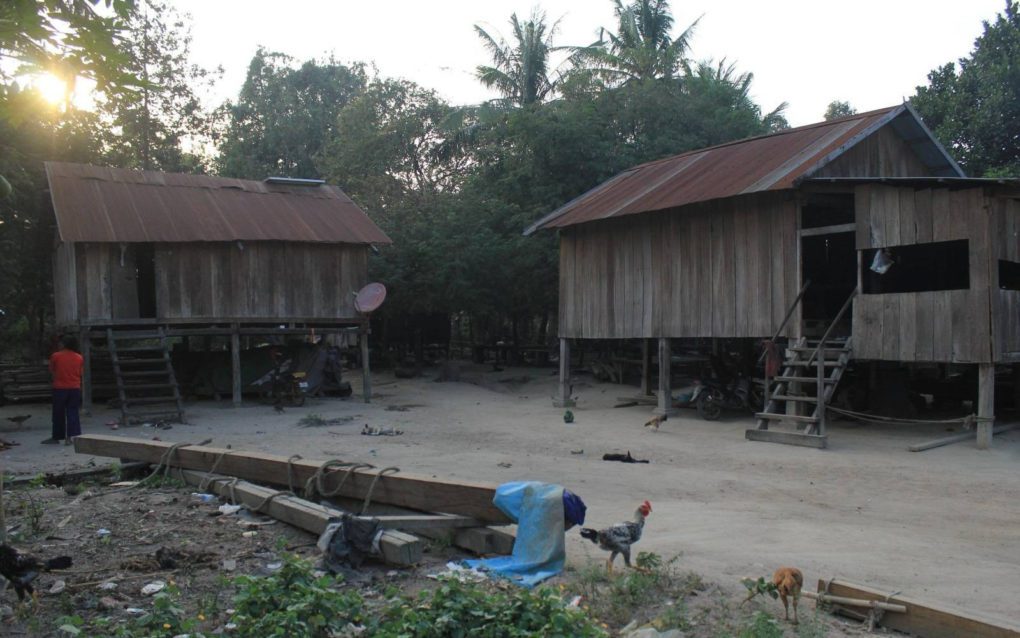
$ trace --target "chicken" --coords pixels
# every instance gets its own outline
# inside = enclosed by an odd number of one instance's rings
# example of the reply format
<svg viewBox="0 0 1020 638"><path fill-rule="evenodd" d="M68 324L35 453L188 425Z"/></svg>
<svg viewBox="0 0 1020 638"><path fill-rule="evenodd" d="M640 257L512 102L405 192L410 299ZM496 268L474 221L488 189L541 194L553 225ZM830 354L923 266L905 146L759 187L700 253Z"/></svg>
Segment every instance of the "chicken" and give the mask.
<svg viewBox="0 0 1020 638"><path fill-rule="evenodd" d="M26 594L33 596L35 592L32 583L41 573L57 569L65 569L71 566L73 560L68 556L61 556L46 560L42 560L29 554L21 553L9 545L0 543L0 574L11 583L20 601L24 601Z"/></svg>
<svg viewBox="0 0 1020 638"><path fill-rule="evenodd" d="M667 420L667 415L657 415L645 423L644 427L648 428L652 428L653 430L658 431L661 423Z"/></svg>
<svg viewBox="0 0 1020 638"><path fill-rule="evenodd" d="M20 430L21 425L26 421L31 418L31 415L18 415L11 417L7 417L7 420L15 424Z"/></svg>
<svg viewBox="0 0 1020 638"><path fill-rule="evenodd" d="M642 535L645 520L652 510L650 502L646 500L636 510L633 521L626 521L601 530L597 530L590 528L582 528L580 532L582 537L592 541L602 549L611 553L607 563L608 572L613 572L613 562L618 554L622 554L627 567L633 567L630 562L631 546L639 541Z"/></svg>
<svg viewBox="0 0 1020 638"><path fill-rule="evenodd" d="M793 624L798 624L797 612L797 607L803 583L803 576L800 570L792 567L781 567L775 571L772 581L784 605L786 612L786 620L789 620L789 605L788 598L792 598L794 615L793 620Z"/></svg>

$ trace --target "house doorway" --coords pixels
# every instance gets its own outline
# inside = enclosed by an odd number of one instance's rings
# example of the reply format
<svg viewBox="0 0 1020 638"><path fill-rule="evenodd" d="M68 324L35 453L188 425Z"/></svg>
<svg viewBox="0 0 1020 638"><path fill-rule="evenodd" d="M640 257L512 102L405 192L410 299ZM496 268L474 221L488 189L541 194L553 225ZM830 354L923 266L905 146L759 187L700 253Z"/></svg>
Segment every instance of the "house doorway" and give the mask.
<svg viewBox="0 0 1020 638"><path fill-rule="evenodd" d="M802 319L805 336L821 336L833 321L848 298L857 286L857 259L854 217L854 199L852 194L812 194L801 210L800 250L802 280L811 282L803 297ZM852 313L846 312L832 331L832 336L847 336L851 335Z"/></svg>

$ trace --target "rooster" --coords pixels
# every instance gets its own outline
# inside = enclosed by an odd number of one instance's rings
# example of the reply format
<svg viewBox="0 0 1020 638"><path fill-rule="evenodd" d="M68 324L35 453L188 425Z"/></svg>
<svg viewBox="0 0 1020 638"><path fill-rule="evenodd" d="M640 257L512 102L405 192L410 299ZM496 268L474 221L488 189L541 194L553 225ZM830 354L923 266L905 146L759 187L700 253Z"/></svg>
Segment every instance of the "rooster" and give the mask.
<svg viewBox="0 0 1020 638"><path fill-rule="evenodd" d="M660 426L663 422L667 420L667 415L656 415L651 419L644 424L644 427L648 428L652 428L654 431L658 431Z"/></svg>
<svg viewBox="0 0 1020 638"><path fill-rule="evenodd" d="M633 521L622 522L605 529L597 530L590 528L582 528L580 532L582 537L592 541L602 549L611 553L607 563L607 570L611 573L613 569L613 562L618 554L622 554L627 567L633 568L630 561L631 546L640 540L645 522L646 517L651 513L652 509L650 502L646 500L636 510Z"/></svg>
<svg viewBox="0 0 1020 638"><path fill-rule="evenodd" d="M38 577L40 573L58 569L65 569L71 566L72 560L70 556L61 556L46 560L42 560L28 554L21 553L9 545L0 543L0 574L11 583L20 601L24 601L27 594L35 598L35 592L32 582Z"/></svg>
<svg viewBox="0 0 1020 638"><path fill-rule="evenodd" d="M794 615L793 620L793 624L798 624L797 612L797 607L803 583L803 576L800 570L792 567L781 567L775 571L772 581L784 605L786 613L786 620L789 620L789 605L788 598L792 598Z"/></svg>

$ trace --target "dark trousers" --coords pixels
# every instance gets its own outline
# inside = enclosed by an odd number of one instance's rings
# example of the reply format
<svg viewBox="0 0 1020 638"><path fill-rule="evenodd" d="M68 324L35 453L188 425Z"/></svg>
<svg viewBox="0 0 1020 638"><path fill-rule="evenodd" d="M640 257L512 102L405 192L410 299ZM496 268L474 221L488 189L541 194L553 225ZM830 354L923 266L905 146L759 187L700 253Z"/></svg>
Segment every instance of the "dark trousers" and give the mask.
<svg viewBox="0 0 1020 638"><path fill-rule="evenodd" d="M79 413L82 397L80 389L54 389L52 405L52 438L58 440L69 438L81 435L81 427L79 417Z"/></svg>

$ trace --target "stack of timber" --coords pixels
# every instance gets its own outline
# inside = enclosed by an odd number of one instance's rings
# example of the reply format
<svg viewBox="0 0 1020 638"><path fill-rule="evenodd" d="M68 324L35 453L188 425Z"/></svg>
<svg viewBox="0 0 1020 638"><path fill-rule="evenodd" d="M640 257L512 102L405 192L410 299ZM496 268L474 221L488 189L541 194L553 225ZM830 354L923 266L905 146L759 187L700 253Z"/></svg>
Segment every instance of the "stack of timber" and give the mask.
<svg viewBox="0 0 1020 638"><path fill-rule="evenodd" d="M496 488L492 485L454 482L400 472L382 474L378 468L360 467L349 471L344 467L330 467L321 472L323 491L337 492L328 503L316 503L291 494L279 494L291 486L297 492L320 473L325 462L200 445L179 446L171 452L172 443L103 435L83 435L75 439L75 452L152 463L166 463L190 485L204 485L225 497L231 494L241 502L252 507L262 504L266 514L315 534L322 533L328 519L345 512L361 513L364 503L371 501L365 514L377 518L384 528L383 559L393 564L412 564L421 558L421 541L405 531L430 538L445 537L456 546L481 554L509 554L513 546L513 534L489 526L506 526L512 523L492 502Z"/></svg>
<svg viewBox="0 0 1020 638"><path fill-rule="evenodd" d="M49 400L52 394L50 373L46 364L29 365L25 364L11 364L0 367L0 388L3 403L44 400Z"/></svg>
<svg viewBox="0 0 1020 638"><path fill-rule="evenodd" d="M1020 638L1020 623L971 612L939 606L894 592L885 592L871 587L834 579L829 581L819 580L816 595L804 591L805 597L813 598L828 605L834 613L861 620L875 619L880 626L923 638L952 638L963 636L970 638Z"/></svg>

